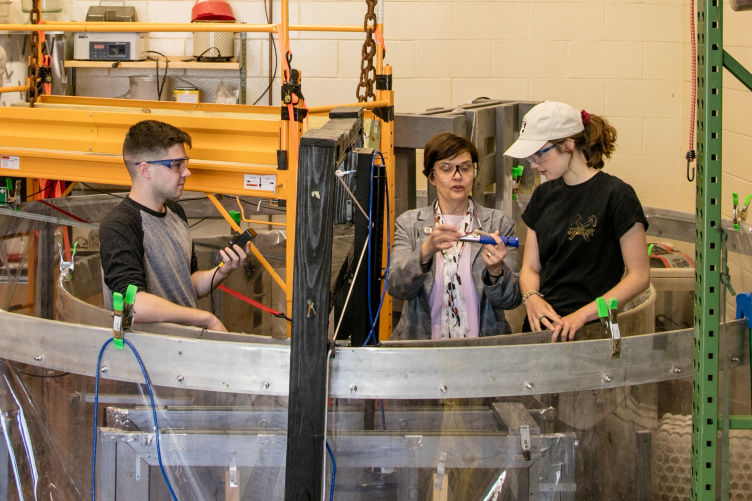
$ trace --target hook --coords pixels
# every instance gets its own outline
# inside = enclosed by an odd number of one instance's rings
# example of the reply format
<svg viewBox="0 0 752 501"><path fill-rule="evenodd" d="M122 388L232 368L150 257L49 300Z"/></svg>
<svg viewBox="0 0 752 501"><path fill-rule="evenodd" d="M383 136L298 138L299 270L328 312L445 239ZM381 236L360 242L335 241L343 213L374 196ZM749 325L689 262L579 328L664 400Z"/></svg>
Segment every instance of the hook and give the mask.
<svg viewBox="0 0 752 501"><path fill-rule="evenodd" d="M686 154L685 158L687 159L687 168L686 173L688 182L693 182L695 179L695 168L693 167L690 176L690 165L692 161L696 158L696 154L694 150L689 150Z"/></svg>

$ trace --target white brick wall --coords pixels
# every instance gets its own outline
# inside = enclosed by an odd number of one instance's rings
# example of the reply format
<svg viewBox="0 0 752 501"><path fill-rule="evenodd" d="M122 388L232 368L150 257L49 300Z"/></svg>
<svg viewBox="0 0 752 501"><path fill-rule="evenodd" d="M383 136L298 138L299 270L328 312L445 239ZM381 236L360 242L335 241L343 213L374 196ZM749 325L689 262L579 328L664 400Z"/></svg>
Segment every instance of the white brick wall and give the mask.
<svg viewBox="0 0 752 501"><path fill-rule="evenodd" d="M519 0L385 0L386 62L393 66L396 112L419 112L431 107L450 107L477 97L530 100L560 100L610 118L619 132L617 153L606 169L630 182L646 204L692 211L694 206L694 185L684 181L686 163L684 159L688 141L690 85L688 0ZM302 32L290 34L295 67L302 69L304 93L309 106L355 101L363 36L359 33ZM752 192L752 169L748 168L752 144L752 94L726 71L724 75L724 191ZM363 25L364 0L295 0L290 3L290 24ZM739 62L752 69L752 37L748 13L731 11L726 0L724 46ZM248 34L248 98L251 103L265 90L268 76L268 40L265 34ZM189 21L191 2L169 0L131 0L143 22ZM128 75L110 69L86 83L79 71L79 91L92 95L122 93ZM191 34L152 34L148 47L166 53L191 55ZM266 23L262 0L233 0L231 4L239 22ZM67 1L63 19L83 20L88 7L98 2ZM280 23L280 4L275 0L273 23ZM278 78L272 87L274 98L279 99ZM221 77L238 85L231 71ZM724 215L729 216L731 203L724 199ZM195 73L182 73L187 78L205 78Z"/></svg>

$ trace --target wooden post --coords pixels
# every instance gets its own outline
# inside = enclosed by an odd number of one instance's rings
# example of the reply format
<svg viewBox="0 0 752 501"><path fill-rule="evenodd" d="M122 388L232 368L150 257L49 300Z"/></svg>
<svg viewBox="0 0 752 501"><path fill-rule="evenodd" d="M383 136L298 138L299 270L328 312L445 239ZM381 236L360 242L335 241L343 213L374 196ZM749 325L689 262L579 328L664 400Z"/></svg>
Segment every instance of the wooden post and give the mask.
<svg viewBox="0 0 752 501"><path fill-rule="evenodd" d="M359 118L340 118L331 120L321 128L308 131L300 140L296 207L292 312L289 402L285 489L285 500L321 500L323 494L322 475L325 465L324 460L327 384L327 342L332 248L335 169L362 132L362 109Z"/></svg>

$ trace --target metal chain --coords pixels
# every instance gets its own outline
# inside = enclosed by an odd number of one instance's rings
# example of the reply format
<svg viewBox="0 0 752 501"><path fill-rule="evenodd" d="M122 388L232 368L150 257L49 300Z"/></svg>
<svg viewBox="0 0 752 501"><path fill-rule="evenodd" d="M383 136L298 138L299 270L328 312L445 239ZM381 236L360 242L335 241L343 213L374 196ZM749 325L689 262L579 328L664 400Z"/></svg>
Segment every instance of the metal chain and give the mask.
<svg viewBox="0 0 752 501"><path fill-rule="evenodd" d="M376 28L377 20L375 10L377 4L377 0L365 0L368 6L368 10L364 19L364 29L366 36L362 49L362 55L360 81L356 90L356 96L359 102L365 102L370 98L375 99L375 95L373 89L376 71L373 63L377 48L375 40L373 36Z"/></svg>
<svg viewBox="0 0 752 501"><path fill-rule="evenodd" d="M38 58L39 32L33 30L30 34L30 51L28 72L29 82L29 89L27 95L27 100L30 104L30 107L34 107L37 96L38 89L37 84L39 76ZM41 17L40 0L32 0L32 7L30 13L30 24L39 24Z"/></svg>

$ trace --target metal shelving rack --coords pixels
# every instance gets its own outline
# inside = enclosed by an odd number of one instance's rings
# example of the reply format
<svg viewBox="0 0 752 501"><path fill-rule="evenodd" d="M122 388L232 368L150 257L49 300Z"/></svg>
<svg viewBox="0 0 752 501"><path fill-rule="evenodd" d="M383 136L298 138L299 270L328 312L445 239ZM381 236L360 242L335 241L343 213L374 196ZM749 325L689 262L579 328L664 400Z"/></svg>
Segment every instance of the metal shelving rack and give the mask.
<svg viewBox="0 0 752 501"><path fill-rule="evenodd" d="M692 449L691 500L715 500L717 495L717 468L719 429L718 401L719 367L719 336L721 303L725 299L720 296L721 257L722 143L722 103L724 67L752 91L752 75L723 49L723 0L705 0L699 4L696 14L697 70L697 146L695 276L694 311L695 315L692 408ZM735 428L749 428L749 420L739 420Z"/></svg>

